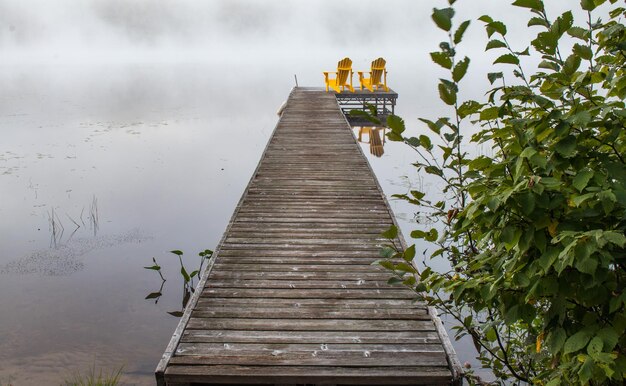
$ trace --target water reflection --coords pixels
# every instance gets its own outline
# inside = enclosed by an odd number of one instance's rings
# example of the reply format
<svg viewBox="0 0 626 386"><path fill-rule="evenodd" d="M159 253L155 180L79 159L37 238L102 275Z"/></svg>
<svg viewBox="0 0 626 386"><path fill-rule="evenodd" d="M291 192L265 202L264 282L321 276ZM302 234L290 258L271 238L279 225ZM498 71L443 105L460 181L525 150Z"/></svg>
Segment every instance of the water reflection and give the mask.
<svg viewBox="0 0 626 386"><path fill-rule="evenodd" d="M170 253L178 256L180 267L180 276L176 276L181 282L182 286L181 309L174 311L167 311L167 314L177 317L182 317L185 308L191 296L194 292L197 284L196 281L202 276L204 263L213 257L213 250L206 249L198 254L200 260L198 269L191 271L189 271L183 262L183 252L179 250L170 251ZM152 258L154 265L144 267L144 269L156 271L161 279L160 287L157 291L151 292L144 298L147 300L155 300L154 304L158 304L159 299L163 296L163 292L165 287L166 279L162 272L162 268L153 256Z"/></svg>
<svg viewBox="0 0 626 386"><path fill-rule="evenodd" d="M71 216L68 212L65 212L65 216L71 223L74 226L68 230L71 232L65 241L65 244L69 242L82 226L89 229L92 233L94 237L98 235L99 225L98 201L94 194L89 208L85 218L85 207L82 208L77 220ZM63 244L63 236L65 232L65 228L62 221L54 207L46 212L48 220L50 235L50 248L57 248ZM71 192L71 190L67 190L66 192ZM46 206L44 204L39 206Z"/></svg>
<svg viewBox="0 0 626 386"><path fill-rule="evenodd" d="M366 126L360 126L355 128L358 130L358 141L362 143L368 143L369 145L370 154L374 155L376 157L380 158L384 153L384 147L386 140L386 133L387 129L386 127ZM368 136L368 140L366 142L364 139L365 134Z"/></svg>

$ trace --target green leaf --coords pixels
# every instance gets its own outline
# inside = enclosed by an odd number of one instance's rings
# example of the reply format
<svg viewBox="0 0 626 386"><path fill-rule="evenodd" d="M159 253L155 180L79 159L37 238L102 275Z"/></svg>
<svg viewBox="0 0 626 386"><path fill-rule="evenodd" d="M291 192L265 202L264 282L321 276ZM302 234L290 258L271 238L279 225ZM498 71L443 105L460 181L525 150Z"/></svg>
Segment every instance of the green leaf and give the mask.
<svg viewBox="0 0 626 386"><path fill-rule="evenodd" d="M624 248L626 245L626 237L623 233L619 233L615 231L606 231L602 233L605 239L613 244L617 245L621 248Z"/></svg>
<svg viewBox="0 0 626 386"><path fill-rule="evenodd" d="M536 39L534 39L531 43L535 49L541 53L549 55L554 55L556 51L556 47L558 43L558 38L554 32L550 31L546 31L538 34Z"/></svg>
<svg viewBox="0 0 626 386"><path fill-rule="evenodd" d="M544 19L539 17L532 17L529 21L527 25L528 27L535 26L542 26L548 28L550 27L549 23Z"/></svg>
<svg viewBox="0 0 626 386"><path fill-rule="evenodd" d="M520 229L511 225L507 225L501 232L500 241L504 243L506 249L511 250L518 242L520 238L522 233Z"/></svg>
<svg viewBox="0 0 626 386"><path fill-rule="evenodd" d="M157 265L153 265L155 266L145 267L143 267L144 269L155 270L157 271L161 269L161 267Z"/></svg>
<svg viewBox="0 0 626 386"><path fill-rule="evenodd" d="M439 83L438 87L440 99L445 103L448 105L454 105L456 102L457 98L456 91L447 86L443 83Z"/></svg>
<svg viewBox="0 0 626 386"><path fill-rule="evenodd" d="M414 244L404 250L403 257L403 259L408 262L410 262L414 259L416 252L416 248Z"/></svg>
<svg viewBox="0 0 626 386"><path fill-rule="evenodd" d="M511 54L504 54L496 59L493 63L494 64L502 63L505 64L519 64L519 60L515 55Z"/></svg>
<svg viewBox="0 0 626 386"><path fill-rule="evenodd" d="M426 166L424 169L427 173L439 176L443 176L443 174L442 170L435 166Z"/></svg>
<svg viewBox="0 0 626 386"><path fill-rule="evenodd" d="M425 148L425 149L432 150L433 146L429 137L425 135L420 135L419 139L421 146Z"/></svg>
<svg viewBox="0 0 626 386"><path fill-rule="evenodd" d="M186 283L190 281L190 277L185 268L181 266L181 274L183 277Z"/></svg>
<svg viewBox="0 0 626 386"><path fill-rule="evenodd" d="M484 22L486 23L490 23L494 21L493 20L489 15L482 15L482 16L477 19Z"/></svg>
<svg viewBox="0 0 626 386"><path fill-rule="evenodd" d="M567 11L557 18L557 19L553 24L550 31L558 42L558 39L572 27L573 21L573 15L571 11Z"/></svg>
<svg viewBox="0 0 626 386"><path fill-rule="evenodd" d="M566 60L563 65L563 71L567 76L571 77L579 67L581 63L581 59L580 56L574 54L569 56Z"/></svg>
<svg viewBox="0 0 626 386"><path fill-rule="evenodd" d="M418 239L422 239L426 237L427 233L423 231L419 230L415 230L411 232L410 236L413 238Z"/></svg>
<svg viewBox="0 0 626 386"><path fill-rule="evenodd" d="M396 252L393 248L389 247L384 247L379 251L379 255L384 258L391 258Z"/></svg>
<svg viewBox="0 0 626 386"><path fill-rule="evenodd" d="M458 62L455 66L453 70L452 77L455 82L459 82L465 75L467 71L470 61L469 57L465 57L464 59Z"/></svg>
<svg viewBox="0 0 626 386"><path fill-rule="evenodd" d="M528 216L532 213L535 207L535 196L532 192L528 191L519 195L519 201L521 205L521 209L524 214Z"/></svg>
<svg viewBox="0 0 626 386"><path fill-rule="evenodd" d="M389 115L387 118L387 127L388 127L395 133L400 134L404 132L405 128L405 124L402 118L396 115Z"/></svg>
<svg viewBox="0 0 626 386"><path fill-rule="evenodd" d="M158 298L162 296L162 293L160 292L154 292L149 294L144 298L147 299L154 299Z"/></svg>
<svg viewBox="0 0 626 386"><path fill-rule="evenodd" d="M571 353L576 352L584 348L587 344L591 338L591 334L587 331L583 330L584 331L579 331L573 335L569 337L565 343L564 348L564 355Z"/></svg>
<svg viewBox="0 0 626 386"><path fill-rule="evenodd" d="M495 39L493 39L488 42L486 46L485 51L496 48L506 48L507 46L505 43L499 40Z"/></svg>
<svg viewBox="0 0 626 386"><path fill-rule="evenodd" d="M568 29L567 33L571 36L578 39L586 41L588 40L588 30L585 29L577 26L574 26L569 29Z"/></svg>
<svg viewBox="0 0 626 386"><path fill-rule="evenodd" d="M516 0L516 1L512 3L512 5L520 7L529 8L533 10L538 11L540 12L544 10L544 6L542 1L540 0Z"/></svg>
<svg viewBox="0 0 626 386"><path fill-rule="evenodd" d="M585 60L589 60L592 58L593 54L592 50L589 47L589 46L576 43L573 47L572 51L583 59Z"/></svg>
<svg viewBox="0 0 626 386"><path fill-rule="evenodd" d="M391 285L395 285L402 284L403 280L403 279L395 277L393 277L388 279L387 284Z"/></svg>
<svg viewBox="0 0 626 386"><path fill-rule="evenodd" d="M426 193L415 190L411 190L410 192L413 197L418 200L420 200L426 195L424 194Z"/></svg>
<svg viewBox="0 0 626 386"><path fill-rule="evenodd" d="M584 168L578 172L572 181L572 186L575 187L580 193L586 187L589 181L593 176L594 174L593 170L592 170L588 168Z"/></svg>
<svg viewBox="0 0 626 386"><path fill-rule="evenodd" d="M462 38L466 30L470 24L470 20L465 20L467 21L462 22L459 27L454 34L454 38L453 40L455 44L459 44L462 40Z"/></svg>
<svg viewBox="0 0 626 386"><path fill-rule="evenodd" d="M409 273L417 273L417 270L411 265L403 262L399 262L401 263L396 264L394 270Z"/></svg>
<svg viewBox="0 0 626 386"><path fill-rule="evenodd" d="M465 102L459 106L458 111L459 117L462 119L469 115L471 115L477 112L481 108L481 104L475 101L471 100Z"/></svg>
<svg viewBox="0 0 626 386"><path fill-rule="evenodd" d="M608 190L605 190L598 193L598 198L600 201L604 210L605 214L608 215L611 213L614 207L617 200L617 199L615 195L612 191Z"/></svg>
<svg viewBox="0 0 626 386"><path fill-rule="evenodd" d="M486 120L490 120L498 118L499 112L499 108L495 106L481 110L480 115L480 119L481 121Z"/></svg>
<svg viewBox="0 0 626 386"><path fill-rule="evenodd" d="M588 357L584 360L582 365L579 369L577 373L579 378L580 384L587 385L589 380L593 377L594 367L594 362L592 358ZM583 357L581 355L581 360Z"/></svg>
<svg viewBox="0 0 626 386"><path fill-rule="evenodd" d="M174 250L170 251L170 253L175 254L179 256L183 255L183 252L179 250Z"/></svg>
<svg viewBox="0 0 626 386"><path fill-rule="evenodd" d="M421 118L417 118L422 122L426 123L430 130L436 133L436 134L440 134L440 129L444 126L447 119L442 118L438 120L436 121L438 122L433 122L427 119Z"/></svg>
<svg viewBox="0 0 626 386"><path fill-rule="evenodd" d="M432 61L444 68L447 69L451 69L452 67L452 62L451 58L447 53L441 52L431 52L430 54Z"/></svg>
<svg viewBox="0 0 626 386"><path fill-rule="evenodd" d="M587 350L588 354L592 356L593 357L601 352L603 347L603 343L602 339L598 337L594 337L589 343Z"/></svg>
<svg viewBox="0 0 626 386"><path fill-rule="evenodd" d="M571 200L575 207L579 207L582 203L596 195L595 193L588 193L572 198Z"/></svg>
<svg viewBox="0 0 626 386"><path fill-rule="evenodd" d="M424 238L426 240L432 242L436 241L438 238L438 232L436 229L432 228L426 234Z"/></svg>
<svg viewBox="0 0 626 386"><path fill-rule="evenodd" d="M569 135L557 143L555 147L555 150L564 157L568 158L574 155L576 151L576 139L573 135Z"/></svg>
<svg viewBox="0 0 626 386"><path fill-rule="evenodd" d="M522 158L529 158L536 154L537 152L535 148L528 146L530 147L527 147L521 152L519 156Z"/></svg>
<svg viewBox="0 0 626 386"><path fill-rule="evenodd" d="M391 141L395 141L400 142L404 141L404 137L403 136L395 132L391 131L387 133L387 138Z"/></svg>
<svg viewBox="0 0 626 386"><path fill-rule="evenodd" d="M498 79L504 78L503 77L503 73L501 72L497 72L493 73L488 73L487 75L488 79L490 82L490 84L492 84Z"/></svg>
<svg viewBox="0 0 626 386"><path fill-rule="evenodd" d="M559 253L559 249L553 247L549 247L546 251L546 252L542 254L539 260L539 263L545 272L548 272L558 257Z"/></svg>
<svg viewBox="0 0 626 386"><path fill-rule="evenodd" d="M469 162L468 166L470 170L482 170L491 165L492 165L493 161L491 158L484 156L480 156Z"/></svg>
<svg viewBox="0 0 626 386"><path fill-rule="evenodd" d="M617 343L618 343L619 337L618 333L614 329L610 327L606 327L597 332L596 336L602 340L603 344L603 348L607 351L613 350Z"/></svg>
<svg viewBox="0 0 626 386"><path fill-rule="evenodd" d="M488 24L487 24L486 28L488 36L491 37L494 33L498 32L497 33L503 36L505 36L507 32L507 29L505 24L499 21L493 21Z"/></svg>
<svg viewBox="0 0 626 386"><path fill-rule="evenodd" d="M594 274L597 268L598 263L595 259L587 257L588 258L583 258L583 259L576 262L575 266L578 271L591 275L595 275Z"/></svg>
<svg viewBox="0 0 626 386"><path fill-rule="evenodd" d="M438 9L434 8L433 10L432 17L433 20L438 27L446 31L450 31L452 24L452 20L451 20L454 15L454 10L451 8Z"/></svg>
<svg viewBox="0 0 626 386"><path fill-rule="evenodd" d="M553 62L545 60L544 60L540 62L538 66L539 68L550 69L554 71L559 71L560 69L559 65Z"/></svg>
<svg viewBox="0 0 626 386"><path fill-rule="evenodd" d="M546 340L546 345L551 353L555 354L559 352L562 348L565 342L567 337L566 333L564 329L560 327L558 327L549 334Z"/></svg>
<svg viewBox="0 0 626 386"><path fill-rule="evenodd" d="M382 237L392 240L397 238L398 236L398 228L394 225L391 226L391 227L382 233L381 234Z"/></svg>
<svg viewBox="0 0 626 386"><path fill-rule="evenodd" d="M580 3L583 10L590 11L594 10L596 7L594 0L581 0Z"/></svg>

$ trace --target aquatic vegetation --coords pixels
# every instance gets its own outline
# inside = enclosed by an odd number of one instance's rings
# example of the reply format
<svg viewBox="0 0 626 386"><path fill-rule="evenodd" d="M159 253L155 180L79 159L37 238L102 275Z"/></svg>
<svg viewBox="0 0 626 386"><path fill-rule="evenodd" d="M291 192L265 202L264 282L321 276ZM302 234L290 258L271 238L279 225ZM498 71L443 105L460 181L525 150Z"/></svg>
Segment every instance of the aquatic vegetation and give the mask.
<svg viewBox="0 0 626 386"><path fill-rule="evenodd" d="M103 373L103 369L99 369L96 373L95 363L91 368L88 373L82 374L78 371L72 375L70 379L65 380L62 386L114 386L119 384L122 374L123 366L116 370L109 373Z"/></svg>
<svg viewBox="0 0 626 386"><path fill-rule="evenodd" d="M204 251L199 252L200 262L198 269L189 272L183 262L183 252L179 250L173 250L169 252L178 257L180 265L180 275L183 280L181 309L176 311L170 311L166 313L176 317L181 317L190 298L195 289L196 284L194 279L199 277L201 275L205 260L209 260L213 255L213 251L209 249L205 249ZM161 270L162 268L157 262L155 258L152 258L154 265L143 267L146 269L156 271L161 279L160 288L156 291L150 293L144 298L147 300L155 300L156 305L163 294L166 280Z"/></svg>

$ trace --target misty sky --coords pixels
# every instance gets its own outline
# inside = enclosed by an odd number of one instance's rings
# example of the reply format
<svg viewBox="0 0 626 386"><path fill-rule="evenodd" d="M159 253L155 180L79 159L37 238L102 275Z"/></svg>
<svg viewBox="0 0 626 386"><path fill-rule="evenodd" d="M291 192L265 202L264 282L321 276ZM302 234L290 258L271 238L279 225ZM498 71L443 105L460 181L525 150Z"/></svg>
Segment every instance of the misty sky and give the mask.
<svg viewBox="0 0 626 386"><path fill-rule="evenodd" d="M0 47L6 55L14 50L31 50L70 57L90 52L113 51L129 55L128 51L167 50L195 51L204 49L203 56L198 52L195 57L206 57L217 52L226 53L243 48L262 48L271 52L288 50L319 49L366 44L375 47L381 44L403 47L411 40L423 42L431 40L433 34L438 34L429 20L432 7L444 7L448 2L427 0L414 1L339 1L231 0L225 1L160 0L0 0ZM462 0L457 3L458 13L464 18L475 18L485 13L508 21L515 32L522 32L528 11L508 6L509 1L495 0ZM548 13L554 18L564 8L577 6L578 0L547 0Z"/></svg>
<svg viewBox="0 0 626 386"><path fill-rule="evenodd" d="M436 88L436 79L444 74L431 62L427 52L437 50L438 43L447 36L430 21L431 8L448 6L445 0L393 0L389 1L355 0L290 1L280 0L217 0L211 1L175 0L0 0L0 66L14 64L79 64L134 63L149 64L172 63L214 63L220 68L238 67L229 75L234 77L244 69L259 71L293 85L293 74L298 74L300 85L322 86L320 71L333 69L339 59L347 55L353 59L355 69L365 69L378 55L387 58L392 88ZM484 53L486 38L482 22L475 20L481 15L488 14L507 23L511 45L522 51L540 27L527 28L526 23L531 15L528 10L510 6L510 0L460 0L455 5L457 12L456 24L467 18L473 20L459 53L470 55L472 60L466 81L470 88L485 89L487 68L499 53L495 50ZM577 0L545 0L548 14L552 20L565 10L579 8ZM581 25L587 16L575 11L576 21ZM523 63L536 64L536 58L523 58ZM595 14L602 16L602 9Z"/></svg>

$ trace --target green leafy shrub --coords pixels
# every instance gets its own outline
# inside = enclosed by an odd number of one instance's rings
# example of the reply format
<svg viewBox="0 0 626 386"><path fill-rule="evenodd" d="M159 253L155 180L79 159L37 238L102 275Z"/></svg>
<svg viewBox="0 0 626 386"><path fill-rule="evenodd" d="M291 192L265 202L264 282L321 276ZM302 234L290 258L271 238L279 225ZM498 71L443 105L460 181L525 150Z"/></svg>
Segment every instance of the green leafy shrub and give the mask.
<svg viewBox="0 0 626 386"><path fill-rule="evenodd" d="M483 365L490 368L498 379L541 384L624 384L626 376L626 234L626 111L623 99L626 95L626 33L623 20L626 13L616 0L582 0L579 5L589 18L581 25L575 25L572 12L566 12L554 19L548 18L542 0L516 0L512 5L530 10L528 26L540 30L529 46L516 51L507 39L507 25L488 16L481 17L489 39L485 49L502 51L494 63L508 66L510 72L491 72L486 75L492 84L485 101L458 101L459 86L471 61L466 57L458 60L456 50L470 21L464 21L454 28L454 8L435 9L431 18L449 36L431 56L432 60L451 74L437 85L441 100L453 110L452 116L433 120L421 119L432 134L413 137L406 135L403 121L397 117L389 117L390 140L403 141L417 151L418 159L414 166L444 181L443 199L435 203L424 192L414 191L396 196L419 206L439 222L431 229L417 229L410 234L435 246L429 252L431 257L442 256L451 262L452 270L442 273L427 268L419 273L412 265L385 259L379 262L397 275L393 282L401 282L422 294L427 301L458 319L457 337L468 335L473 339ZM384 257L414 260L415 245L403 251L390 245L381 252ZM464 149L468 146L492 146L494 155L471 157ZM522 66L519 58L529 55L542 57L537 69L530 71ZM481 129L470 140L462 138L472 124ZM601 5L610 8L603 21L593 13ZM564 51L563 37L569 37L571 49ZM385 235L392 238L397 230L391 229Z"/></svg>

